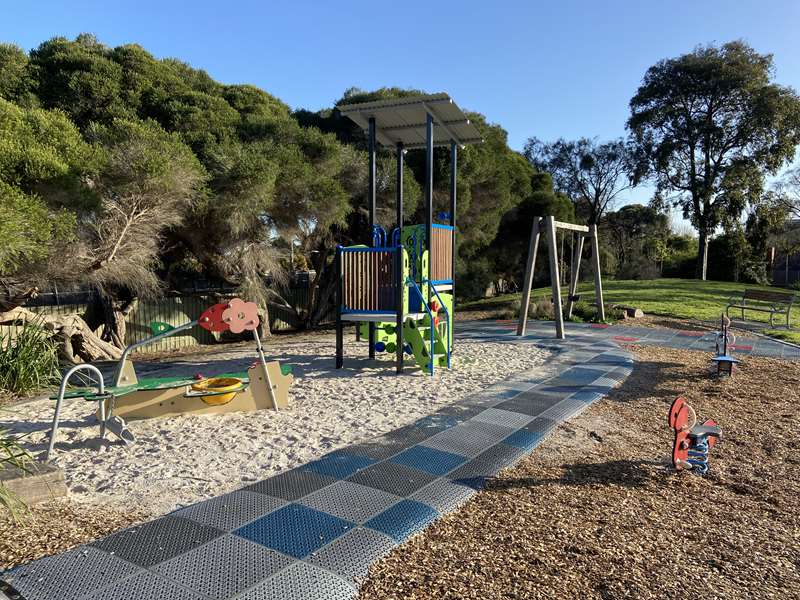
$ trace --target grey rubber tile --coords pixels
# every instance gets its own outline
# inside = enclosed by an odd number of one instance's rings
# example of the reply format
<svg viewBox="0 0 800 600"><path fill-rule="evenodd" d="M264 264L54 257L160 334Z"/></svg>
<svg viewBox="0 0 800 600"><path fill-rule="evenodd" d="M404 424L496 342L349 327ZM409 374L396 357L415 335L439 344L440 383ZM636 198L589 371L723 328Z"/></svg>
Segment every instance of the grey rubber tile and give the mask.
<svg viewBox="0 0 800 600"><path fill-rule="evenodd" d="M313 554L307 558L308 562L328 570L350 581L365 577L371 564L389 552L395 546L395 542L388 536L371 529L359 527L350 531Z"/></svg>
<svg viewBox="0 0 800 600"><path fill-rule="evenodd" d="M229 534L156 566L152 570L165 577L216 600L224 600L254 585L292 563L291 558L260 545Z"/></svg>
<svg viewBox="0 0 800 600"><path fill-rule="evenodd" d="M362 523L397 502L400 498L394 495L375 488L362 485L348 481L340 481L306 496L301 502L302 504L355 523Z"/></svg>
<svg viewBox="0 0 800 600"><path fill-rule="evenodd" d="M372 466L351 477L348 481L377 489L397 496L404 497L433 481L435 477L416 469L388 462L384 462Z"/></svg>
<svg viewBox="0 0 800 600"><path fill-rule="evenodd" d="M173 513L175 516L184 517L203 524L212 526L224 531L231 531L241 526L275 510L286 504L284 500L256 492L239 490L188 507Z"/></svg>
<svg viewBox="0 0 800 600"><path fill-rule="evenodd" d="M290 501L298 499L335 482L336 478L301 469L293 469L247 487L244 490L268 495Z"/></svg>

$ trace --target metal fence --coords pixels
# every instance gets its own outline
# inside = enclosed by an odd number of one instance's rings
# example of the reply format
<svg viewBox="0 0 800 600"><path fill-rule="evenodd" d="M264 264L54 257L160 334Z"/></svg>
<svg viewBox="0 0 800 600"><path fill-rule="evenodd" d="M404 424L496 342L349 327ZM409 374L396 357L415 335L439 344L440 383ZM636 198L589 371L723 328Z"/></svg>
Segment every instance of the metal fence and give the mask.
<svg viewBox="0 0 800 600"><path fill-rule="evenodd" d="M774 285L790 285L793 283L800 282L800 270L796 269L790 269L787 277L787 271L783 268L777 268L772 271L772 281Z"/></svg>

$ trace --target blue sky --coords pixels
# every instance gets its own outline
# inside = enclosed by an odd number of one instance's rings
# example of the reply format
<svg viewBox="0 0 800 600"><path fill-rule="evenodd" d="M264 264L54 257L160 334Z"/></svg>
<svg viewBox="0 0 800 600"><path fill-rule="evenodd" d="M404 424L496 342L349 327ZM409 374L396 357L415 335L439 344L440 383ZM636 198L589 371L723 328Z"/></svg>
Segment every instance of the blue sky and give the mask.
<svg viewBox="0 0 800 600"><path fill-rule="evenodd" d="M586 136L605 139L623 135L629 101L647 68L660 59L689 51L698 44L744 38L760 52L775 54L776 81L800 89L800 3L795 0L702 0L509 1L405 2L358 1L222 2L218 0L110 2L0 0L0 39L30 49L49 37L91 32L109 46L137 42L159 57L175 56L225 82L257 84L296 108L316 109L331 106L350 85L368 89L391 85L449 92L462 107L482 112L508 130L510 146L519 150L532 134L545 140ZM645 188L628 194L628 200L648 201L649 191Z"/></svg>

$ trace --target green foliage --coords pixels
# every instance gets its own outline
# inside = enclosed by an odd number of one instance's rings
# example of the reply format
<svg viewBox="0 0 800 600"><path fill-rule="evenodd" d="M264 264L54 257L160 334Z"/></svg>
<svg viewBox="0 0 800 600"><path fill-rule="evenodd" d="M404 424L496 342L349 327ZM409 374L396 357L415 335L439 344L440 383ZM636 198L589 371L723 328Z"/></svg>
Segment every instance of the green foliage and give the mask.
<svg viewBox="0 0 800 600"><path fill-rule="evenodd" d="M589 224L598 224L601 218L623 191L633 187L636 177L636 162L632 145L621 138L603 143L584 138L573 141L561 139L551 143L545 143L535 138L530 138L525 145L525 155L537 170L552 174L555 189L567 195L584 214Z"/></svg>
<svg viewBox="0 0 800 600"><path fill-rule="evenodd" d="M669 217L651 207L635 204L623 206L617 211L608 213L603 222L601 230L601 239L604 248L610 252L614 261L613 268L605 272L621 279L657 278L660 273L660 263L670 255L667 241L670 234Z"/></svg>
<svg viewBox="0 0 800 600"><path fill-rule="evenodd" d="M28 57L22 49L12 44L0 43L0 97L24 106L30 106L35 103L35 98L30 91L33 83Z"/></svg>
<svg viewBox="0 0 800 600"><path fill-rule="evenodd" d="M25 322L21 327L16 329L16 333L0 334L0 389L16 395L24 395L45 388L59 381L60 377L57 348L49 332L43 328L42 321Z"/></svg>
<svg viewBox="0 0 800 600"><path fill-rule="evenodd" d="M0 427L0 471L5 467L20 469L24 471L28 471L28 465L32 459L20 444L17 438L4 429ZM12 516L16 518L21 510L25 508L24 504L9 490L0 483L0 506L7 510Z"/></svg>
<svg viewBox="0 0 800 600"><path fill-rule="evenodd" d="M720 46L704 46L677 58L662 60L647 71L642 84L630 102L631 114L628 124L641 158L640 170L655 181L661 202L670 202L682 208L685 216L700 232L700 253L698 259L698 275L704 272L706 240L719 224L736 222L747 204L758 202L763 189L765 172L773 174L784 164L792 159L800 139L800 99L793 90L771 82L772 56L759 54L743 42L733 42Z"/></svg>
<svg viewBox="0 0 800 600"><path fill-rule="evenodd" d="M53 245L69 241L73 239L76 222L75 214L65 210L51 212L41 198L32 194L26 194L18 189L0 181L0 273L16 273L25 267L29 267L49 258Z"/></svg>

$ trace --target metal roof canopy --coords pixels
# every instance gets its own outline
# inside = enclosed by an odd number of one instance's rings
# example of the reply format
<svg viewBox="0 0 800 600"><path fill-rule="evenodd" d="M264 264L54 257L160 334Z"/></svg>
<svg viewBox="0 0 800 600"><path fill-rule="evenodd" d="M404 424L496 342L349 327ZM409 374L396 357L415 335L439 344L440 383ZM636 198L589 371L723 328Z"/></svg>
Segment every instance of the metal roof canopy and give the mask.
<svg viewBox="0 0 800 600"><path fill-rule="evenodd" d="M455 274L457 182L457 158L459 146L484 142L477 129L446 93L440 93L336 106L342 115L346 116L367 132L369 171L368 207L370 228L375 231L377 172L377 144L395 148L397 165L396 206L396 221L399 229L404 225L403 204L403 184L404 153L410 149L425 148L425 213L426 249L430 256L433 224L433 178L434 146L450 146L450 211L446 218L453 230L451 251L452 255L451 292L455 297ZM404 285L397 285L397 306L396 319L397 373L402 372L404 359L403 326L406 316L402 307ZM343 367L343 319L339 300L336 325L336 368ZM374 322L369 322L369 357L375 359L376 327ZM431 304L431 259L426 273L427 303ZM396 260L397 281L402 281L402 260Z"/></svg>
<svg viewBox="0 0 800 600"><path fill-rule="evenodd" d="M436 146L449 145L454 142L459 145L473 144L483 142L479 132L462 111L446 93L433 94L390 99L336 106L340 113L349 118L365 131L369 131L369 119L374 117L376 126L376 139L382 146L395 148L400 142L405 149L426 148L427 115L431 115L435 123L433 144Z"/></svg>

